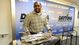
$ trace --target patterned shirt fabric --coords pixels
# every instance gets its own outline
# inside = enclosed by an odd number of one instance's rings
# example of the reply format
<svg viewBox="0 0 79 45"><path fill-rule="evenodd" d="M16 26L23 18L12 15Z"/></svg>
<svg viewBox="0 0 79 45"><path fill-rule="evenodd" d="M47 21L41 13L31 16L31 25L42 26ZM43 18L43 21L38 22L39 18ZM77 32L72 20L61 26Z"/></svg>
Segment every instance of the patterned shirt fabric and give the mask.
<svg viewBox="0 0 79 45"><path fill-rule="evenodd" d="M24 24L23 24L25 32L26 31L35 32L35 33L42 32L46 26L48 29L48 18L47 14L43 12L37 13L35 13L34 11L26 15L26 18L24 20Z"/></svg>

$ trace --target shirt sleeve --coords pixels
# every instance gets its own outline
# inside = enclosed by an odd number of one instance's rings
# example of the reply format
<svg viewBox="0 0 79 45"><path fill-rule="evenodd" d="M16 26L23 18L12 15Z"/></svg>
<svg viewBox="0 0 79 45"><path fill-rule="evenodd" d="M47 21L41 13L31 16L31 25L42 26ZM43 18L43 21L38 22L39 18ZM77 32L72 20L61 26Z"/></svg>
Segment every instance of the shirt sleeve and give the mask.
<svg viewBox="0 0 79 45"><path fill-rule="evenodd" d="M48 30L51 29L49 23L48 25L49 20L49 16L47 15L45 19L45 26Z"/></svg>
<svg viewBox="0 0 79 45"><path fill-rule="evenodd" d="M24 20L23 27L25 32L29 31L29 28L30 24L29 26L30 22L30 18L29 15L27 15Z"/></svg>

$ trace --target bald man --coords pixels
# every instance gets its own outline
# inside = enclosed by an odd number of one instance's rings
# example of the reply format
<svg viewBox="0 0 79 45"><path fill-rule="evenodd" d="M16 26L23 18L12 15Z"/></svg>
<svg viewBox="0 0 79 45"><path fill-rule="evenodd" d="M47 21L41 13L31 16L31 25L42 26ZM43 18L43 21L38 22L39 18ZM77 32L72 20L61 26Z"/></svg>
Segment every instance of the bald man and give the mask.
<svg viewBox="0 0 79 45"><path fill-rule="evenodd" d="M49 33L50 31L51 33L50 29L51 30L49 25L48 24L48 15L44 12L42 12L42 7L41 3L37 2L35 2L34 5L34 10L28 14L27 15L24 21L23 27L24 27L25 32L27 32L29 34L36 34L44 31L44 28L47 28Z"/></svg>

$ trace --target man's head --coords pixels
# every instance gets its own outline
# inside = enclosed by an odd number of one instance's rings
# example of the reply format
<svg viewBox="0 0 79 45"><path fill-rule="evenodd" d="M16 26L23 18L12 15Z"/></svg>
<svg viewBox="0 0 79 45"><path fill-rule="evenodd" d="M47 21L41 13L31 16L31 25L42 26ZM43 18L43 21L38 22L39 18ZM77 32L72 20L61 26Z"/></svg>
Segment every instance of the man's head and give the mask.
<svg viewBox="0 0 79 45"><path fill-rule="evenodd" d="M34 5L34 10L36 13L40 13L41 11L41 7L42 9L41 3L37 2L35 2Z"/></svg>

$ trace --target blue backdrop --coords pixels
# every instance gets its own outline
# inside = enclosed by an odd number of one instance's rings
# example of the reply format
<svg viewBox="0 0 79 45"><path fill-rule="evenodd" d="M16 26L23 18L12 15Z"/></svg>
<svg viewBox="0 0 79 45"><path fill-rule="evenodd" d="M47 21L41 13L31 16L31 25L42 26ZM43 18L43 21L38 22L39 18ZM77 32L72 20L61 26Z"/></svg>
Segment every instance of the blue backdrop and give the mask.
<svg viewBox="0 0 79 45"><path fill-rule="evenodd" d="M74 21L74 18L75 8L70 6L66 6L64 5L51 2L46 1L44 0L40 0L40 1L42 4L44 10L49 16L49 24L52 30L53 34L58 34L63 32L64 30L73 31L74 22L73 24ZM21 18L21 14L23 15L28 13L32 11L33 11L33 4L35 0L29 0L25 2L16 0L15 2L16 16L16 39L20 39L21 35L20 36L19 32L23 32L24 30L23 29L23 25L22 27L23 23L22 21L24 20ZM23 13L24 14L22 14L22 13Z"/></svg>

